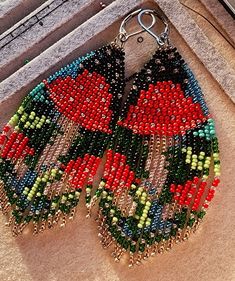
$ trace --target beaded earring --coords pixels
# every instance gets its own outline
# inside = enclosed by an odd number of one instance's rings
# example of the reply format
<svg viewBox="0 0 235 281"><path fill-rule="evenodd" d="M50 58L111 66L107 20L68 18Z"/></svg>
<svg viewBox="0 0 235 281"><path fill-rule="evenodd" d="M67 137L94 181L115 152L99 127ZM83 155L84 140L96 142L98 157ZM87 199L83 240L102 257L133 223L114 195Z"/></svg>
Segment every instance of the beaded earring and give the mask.
<svg viewBox="0 0 235 281"><path fill-rule="evenodd" d="M61 220L64 226L67 217L72 218L74 214L83 186L86 185L86 203L90 203L92 185L98 167L109 142L112 136L112 132L116 123L124 89L124 51L115 41L120 40L123 44L129 37L144 31L143 30L127 35L124 27L127 21L141 10L137 10L125 18L121 25L118 37L110 44L81 57L64 67L36 86L24 99L18 110L4 127L0 139L0 203L4 214L9 215L9 226L11 226L13 235L19 235L27 225L32 222L34 226L34 233L42 232L46 227L50 228ZM150 27L156 22L153 16L153 20Z"/></svg>
<svg viewBox="0 0 235 281"><path fill-rule="evenodd" d="M218 142L215 131L214 122L209 112L199 85L192 72L176 49L168 42L168 25L165 19L154 10L144 10L138 14L139 24L156 39L159 47L148 63L135 77L132 88L125 103L108 147L107 156L103 176L96 195L91 199L91 206L99 197L99 209L98 218L100 237L104 248L115 245L113 255L118 262L124 253L128 252L131 266L139 263L150 256L171 249L175 243L188 239L189 235L197 229L213 197L219 183L220 169ZM165 24L164 32L157 36L142 23L141 16L151 13L160 18ZM213 174L214 169L214 178L208 177Z"/></svg>

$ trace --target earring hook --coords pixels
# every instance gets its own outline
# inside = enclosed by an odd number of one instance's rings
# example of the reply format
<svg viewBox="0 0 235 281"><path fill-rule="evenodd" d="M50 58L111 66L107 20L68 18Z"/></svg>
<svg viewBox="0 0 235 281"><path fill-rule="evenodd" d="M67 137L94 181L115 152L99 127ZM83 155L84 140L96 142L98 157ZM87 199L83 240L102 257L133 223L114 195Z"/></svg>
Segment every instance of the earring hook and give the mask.
<svg viewBox="0 0 235 281"><path fill-rule="evenodd" d="M149 9L145 9L145 10L140 11L138 15L138 21L142 28L148 32L148 33L154 37L160 47L167 43L168 45L169 43L169 36L168 38L169 32L169 25L166 18L158 13L156 10ZM143 23L142 18L143 14L154 15L160 19L163 23L165 27L163 32L158 35L157 35L150 30L153 27L148 27Z"/></svg>
<svg viewBox="0 0 235 281"><path fill-rule="evenodd" d="M146 29L142 29L128 34L126 30L126 24L134 17L140 12L143 10L141 9L139 9L127 15L122 22L119 29L119 33L115 39L115 43L116 42L119 40L121 42L121 46L131 37L141 33L144 32L145 32ZM152 28L155 24L156 23L156 19L154 15L149 13L150 16L151 14L152 20L151 24L147 27L146 27L148 30Z"/></svg>

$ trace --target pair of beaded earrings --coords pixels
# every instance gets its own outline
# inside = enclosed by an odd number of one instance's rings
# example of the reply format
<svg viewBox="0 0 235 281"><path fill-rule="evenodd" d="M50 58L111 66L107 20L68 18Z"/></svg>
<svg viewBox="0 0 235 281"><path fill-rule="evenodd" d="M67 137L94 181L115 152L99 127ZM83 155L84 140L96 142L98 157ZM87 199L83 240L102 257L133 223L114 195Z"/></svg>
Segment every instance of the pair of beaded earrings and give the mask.
<svg viewBox="0 0 235 281"><path fill-rule="evenodd" d="M137 10L125 18L115 41L76 60L64 67L36 86L23 100L18 110L4 127L0 139L0 200L3 213L9 216L9 222L13 235L21 234L26 226L32 225L34 234L42 232L47 228L51 228L58 223L65 225L67 218L73 218L82 190L85 195L86 205L89 212L96 202L99 206L98 213L99 235L104 248L115 245L114 256L118 262L125 251L129 254L130 266L137 263L153 254L169 249L176 243L187 239L200 223L218 186L220 173L219 149L213 120L210 115L201 90L193 74L174 46L170 45L168 38L169 27L166 21L156 10ZM129 18L137 14L142 29L153 35L159 45L152 57L135 76L131 89L121 109L121 103L125 86L125 55L123 47L125 41L131 36L126 33L124 26ZM157 36L150 29L155 23L156 17L160 18L165 26L164 32ZM96 174L103 158L103 173L98 185L94 184ZM153 20L151 26L146 27L141 19L145 13L151 15ZM214 171L214 179L207 177Z"/></svg>

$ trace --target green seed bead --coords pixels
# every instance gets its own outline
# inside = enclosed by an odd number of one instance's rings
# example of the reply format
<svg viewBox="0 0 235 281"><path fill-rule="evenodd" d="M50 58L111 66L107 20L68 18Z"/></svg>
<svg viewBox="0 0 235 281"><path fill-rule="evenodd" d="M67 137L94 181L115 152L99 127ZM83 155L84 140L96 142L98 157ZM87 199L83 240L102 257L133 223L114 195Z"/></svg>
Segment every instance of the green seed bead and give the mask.
<svg viewBox="0 0 235 281"><path fill-rule="evenodd" d="M151 206L151 202L149 201L146 202L146 207L150 207Z"/></svg>
<svg viewBox="0 0 235 281"><path fill-rule="evenodd" d="M215 135L215 130L210 130L210 134L213 135Z"/></svg>
<svg viewBox="0 0 235 281"><path fill-rule="evenodd" d="M117 217L114 217L113 216L112 221L116 223L118 220L118 218Z"/></svg>
<svg viewBox="0 0 235 281"><path fill-rule="evenodd" d="M137 190L136 193L137 196L140 196L141 195L141 191L139 190Z"/></svg>

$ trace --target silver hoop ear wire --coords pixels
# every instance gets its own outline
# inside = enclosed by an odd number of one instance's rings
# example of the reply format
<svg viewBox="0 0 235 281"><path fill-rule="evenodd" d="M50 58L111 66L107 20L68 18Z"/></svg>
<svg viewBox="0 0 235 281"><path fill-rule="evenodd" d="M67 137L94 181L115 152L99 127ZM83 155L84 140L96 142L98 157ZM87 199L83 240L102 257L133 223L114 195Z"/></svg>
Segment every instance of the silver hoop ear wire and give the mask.
<svg viewBox="0 0 235 281"><path fill-rule="evenodd" d="M126 28L126 24L134 17L140 12L143 10L141 9L139 9L135 11L126 16L122 22L119 29L119 33L116 37L114 41L117 45L118 42L120 42L121 48L125 42L131 37L135 35L139 34L146 31L146 29L142 29L129 34L127 33ZM147 27L146 27L148 30L152 28L155 24L156 23L156 19L154 15L151 13L148 14L151 15L152 19L152 20L151 24Z"/></svg>
<svg viewBox="0 0 235 281"><path fill-rule="evenodd" d="M154 37L157 42L158 45L161 46L166 45L164 44L169 44L169 25L166 18L159 14L156 10L147 9L140 11L140 13L138 15L138 21L141 27ZM150 29L151 29L151 27L147 27L144 23L143 24L142 17L144 14L148 14L154 15L160 19L163 23L165 27L163 32L158 35L154 34Z"/></svg>

